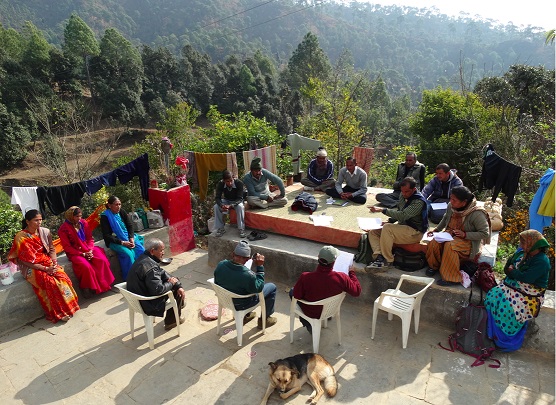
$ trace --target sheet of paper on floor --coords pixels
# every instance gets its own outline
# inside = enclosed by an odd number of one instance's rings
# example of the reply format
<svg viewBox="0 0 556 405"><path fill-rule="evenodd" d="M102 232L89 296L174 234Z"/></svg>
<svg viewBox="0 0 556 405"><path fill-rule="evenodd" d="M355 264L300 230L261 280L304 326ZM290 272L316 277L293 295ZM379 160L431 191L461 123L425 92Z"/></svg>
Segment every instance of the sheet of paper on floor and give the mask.
<svg viewBox="0 0 556 405"><path fill-rule="evenodd" d="M367 231L370 230L377 229L381 229L382 227L382 219L377 217L357 217L358 226L363 230Z"/></svg>

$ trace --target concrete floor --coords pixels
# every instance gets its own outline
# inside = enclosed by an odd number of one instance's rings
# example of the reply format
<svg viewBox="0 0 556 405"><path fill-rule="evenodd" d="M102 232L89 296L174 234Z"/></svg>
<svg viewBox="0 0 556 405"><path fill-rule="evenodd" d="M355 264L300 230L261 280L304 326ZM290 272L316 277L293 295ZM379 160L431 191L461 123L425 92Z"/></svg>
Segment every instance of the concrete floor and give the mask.
<svg viewBox="0 0 556 405"><path fill-rule="evenodd" d="M127 307L118 293L110 292L81 302L81 308L69 322L54 325L42 319L0 337L0 403L5 404L249 404L260 404L268 382L268 362L311 350L311 337L296 320L295 343L289 344L289 301L286 291L289 286L267 277L278 285L276 312L279 322L263 336L253 321L244 327L244 347L237 347L235 328L230 312L226 311L223 336L216 336L216 323L200 320L199 311L208 302L216 302L215 295L205 281L212 276L206 251L195 250L175 257L168 270L182 279L187 294L186 321L178 338L175 330L165 331L160 317L155 326L155 350L149 350L142 319L136 314L136 337L131 341ZM498 370L482 366L470 368L473 358L458 352L452 353L438 347L437 342L446 343L450 331L421 321L418 336L410 332L407 350L401 348L401 323L398 318L389 323L385 313L379 314L375 339L370 339L372 303L352 301L342 304L342 345L338 347L335 320L321 334L321 353L335 368L340 388L336 397L320 399L325 404L555 404L555 371L554 356L525 350L510 354L496 354L503 364ZM268 404L304 404L312 391L306 387L285 402L274 392Z"/></svg>

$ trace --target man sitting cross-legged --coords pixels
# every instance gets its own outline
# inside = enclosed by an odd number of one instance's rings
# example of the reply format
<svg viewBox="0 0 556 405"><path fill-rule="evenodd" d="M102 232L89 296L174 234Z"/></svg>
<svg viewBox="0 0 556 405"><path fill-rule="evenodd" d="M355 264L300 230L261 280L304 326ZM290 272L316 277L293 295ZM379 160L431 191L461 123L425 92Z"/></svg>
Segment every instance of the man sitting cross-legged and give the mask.
<svg viewBox="0 0 556 405"><path fill-rule="evenodd" d="M327 152L323 147L319 147L316 157L310 163L307 170L307 177L302 179L300 184L304 185L304 191L308 191L310 192L314 190L319 191L324 191L328 188L334 186L335 182L333 175L333 164L327 157Z"/></svg>
<svg viewBox="0 0 556 405"><path fill-rule="evenodd" d="M261 164L261 158L255 156L250 165L250 172L243 177L243 181L247 189L248 194L247 201L250 207L266 208L274 206L284 206L289 202L285 196L285 190L283 182L278 176L263 168ZM269 182L271 182L278 187L280 194L277 196L270 191Z"/></svg>
<svg viewBox="0 0 556 405"><path fill-rule="evenodd" d="M367 186L367 175L365 171L357 166L356 158L350 157L346 158L346 166L340 169L337 180L334 187L327 189L325 193L334 198L341 198L342 200L351 201L358 204L363 204L366 202ZM346 185L343 186L344 181Z"/></svg>
<svg viewBox="0 0 556 405"><path fill-rule="evenodd" d="M371 268L379 268L391 266L394 259L392 251L393 244L405 244L418 243L422 239L423 235L428 229L428 223L427 206L426 201L416 188L416 181L411 177L405 177L400 184L400 197L397 209L389 208L383 208L375 206L370 207L371 212L381 212L386 216L390 217L387 223L383 223L383 228L369 231L368 234L369 242L373 251L373 256L375 260L368 266Z"/></svg>

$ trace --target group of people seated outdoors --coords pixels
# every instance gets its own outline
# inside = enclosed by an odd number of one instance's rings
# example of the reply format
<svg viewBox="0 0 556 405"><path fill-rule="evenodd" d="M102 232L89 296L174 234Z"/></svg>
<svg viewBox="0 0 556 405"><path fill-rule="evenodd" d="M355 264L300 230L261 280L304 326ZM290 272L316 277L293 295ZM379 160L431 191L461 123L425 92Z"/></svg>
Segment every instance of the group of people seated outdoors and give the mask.
<svg viewBox="0 0 556 405"><path fill-rule="evenodd" d="M22 275L31 285L45 313L46 318L54 323L60 321L68 321L79 308L77 295L71 281L58 261L50 230L41 226L43 218L39 210L31 209L26 212L22 221L22 230L16 234L7 258L17 265ZM79 287L85 297L106 292L110 290L115 280L109 261L103 248L96 246L88 222L82 218L84 213L78 206L72 206L65 213L65 220L58 230L60 241L68 259L72 263L73 271L79 282ZM127 214L121 207L121 202L117 196L110 196L106 204L106 210L101 214L100 221L105 245L117 253L123 278L125 280L134 261L144 252L143 237L134 233L132 224Z"/></svg>
<svg viewBox="0 0 556 405"><path fill-rule="evenodd" d="M432 239L426 246L427 276L441 275L438 284L446 287L462 283L461 264L465 261L477 261L482 243L488 243L491 233L488 214L447 163L436 165L435 175L425 186L424 181L425 166L418 162L415 153L407 153L404 163L399 164L392 192L376 194L377 205L369 206L370 212L384 214L388 219L381 228L369 231L368 238L374 256L369 269L387 268L393 264L393 245L420 243L424 236L443 231L451 234L453 240L441 242ZM236 210L237 224L240 239L228 260L220 261L214 272L215 283L237 294L263 293L266 304L266 327L274 326L277 320L273 317L276 288L274 284L265 282L264 256L259 253L252 255L251 245L246 240L244 199L253 209L287 205L284 183L279 177L262 167L260 157L250 162L250 170L240 181L226 170L216 188L214 211L217 238L225 233L224 216L231 209ZM506 279L488 292L485 302L489 315L489 332L511 351L520 348L528 321L537 316L543 301L551 267L545 251L550 246L538 231L530 230L520 233L520 247L505 266ZM157 296L172 290L180 308L180 319L175 319L173 311L166 312L165 327L169 329L184 321L181 311L185 304L185 292L179 280L162 269L160 263L164 255L164 243L158 239L150 239L144 244L143 237L134 233L132 224L118 197L110 196L100 217L100 224L105 245L116 253L129 290L141 295ZM41 226L42 216L38 210L31 209L25 213L21 230L15 236L8 258L18 265L25 279L31 284L48 319L53 322L68 321L79 308L77 295L71 281L57 261L50 231ZM81 290L88 296L109 291L115 279L103 249L95 246L90 228L79 207L73 206L66 211L65 220L58 232L64 251L71 262ZM367 173L358 166L355 158L349 157L334 180L332 162L328 161L326 149L320 147L308 168L307 177L301 180L305 191L321 191L332 197L363 204L367 201ZM289 294L297 299L316 301L344 292L356 297L360 295L361 287L352 266L347 274L332 270L340 251L331 246L325 246L319 252L316 270L302 274ZM164 316L164 298L141 303L147 315ZM255 296L234 302L238 310L253 306L259 298ZM302 308L309 317L320 317L319 308ZM430 204L445 202L447 207L438 212ZM255 313L248 313L244 319L245 323L253 319ZM304 326L311 332L311 325L300 317ZM252 257L255 269L245 266ZM437 225L429 232L429 221ZM257 325L262 328L262 318Z"/></svg>

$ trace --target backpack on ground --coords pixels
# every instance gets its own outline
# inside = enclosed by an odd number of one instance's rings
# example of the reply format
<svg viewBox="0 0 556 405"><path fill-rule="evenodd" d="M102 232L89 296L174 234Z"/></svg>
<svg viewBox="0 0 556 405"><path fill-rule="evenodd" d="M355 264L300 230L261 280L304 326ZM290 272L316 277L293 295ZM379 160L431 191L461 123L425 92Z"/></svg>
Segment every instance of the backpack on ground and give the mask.
<svg viewBox="0 0 556 405"><path fill-rule="evenodd" d="M411 252L399 247L393 248L394 260L393 265L397 268L404 271L409 272L413 272L419 270L423 268L427 265L426 258L425 254L421 251L417 252Z"/></svg>
<svg viewBox="0 0 556 405"><path fill-rule="evenodd" d="M497 284L492 267L489 263L481 262L478 266L474 276L475 283L486 293L492 288L497 285Z"/></svg>
<svg viewBox="0 0 556 405"><path fill-rule="evenodd" d="M493 340L488 337L487 330L487 309L482 305L476 305L471 302L472 294L472 288L468 303L459 310L456 319L456 332L448 336L448 341L450 348L445 347L439 342L439 346L454 353L456 349L477 359L471 365L472 368L483 364L487 361L492 361L498 364L490 364L489 368L500 368L500 360L491 357L496 348ZM482 291L480 303L482 303Z"/></svg>
<svg viewBox="0 0 556 405"><path fill-rule="evenodd" d="M367 265L373 260L373 252L368 240L368 233L363 233L360 237L357 254L354 257L354 261L360 263Z"/></svg>

